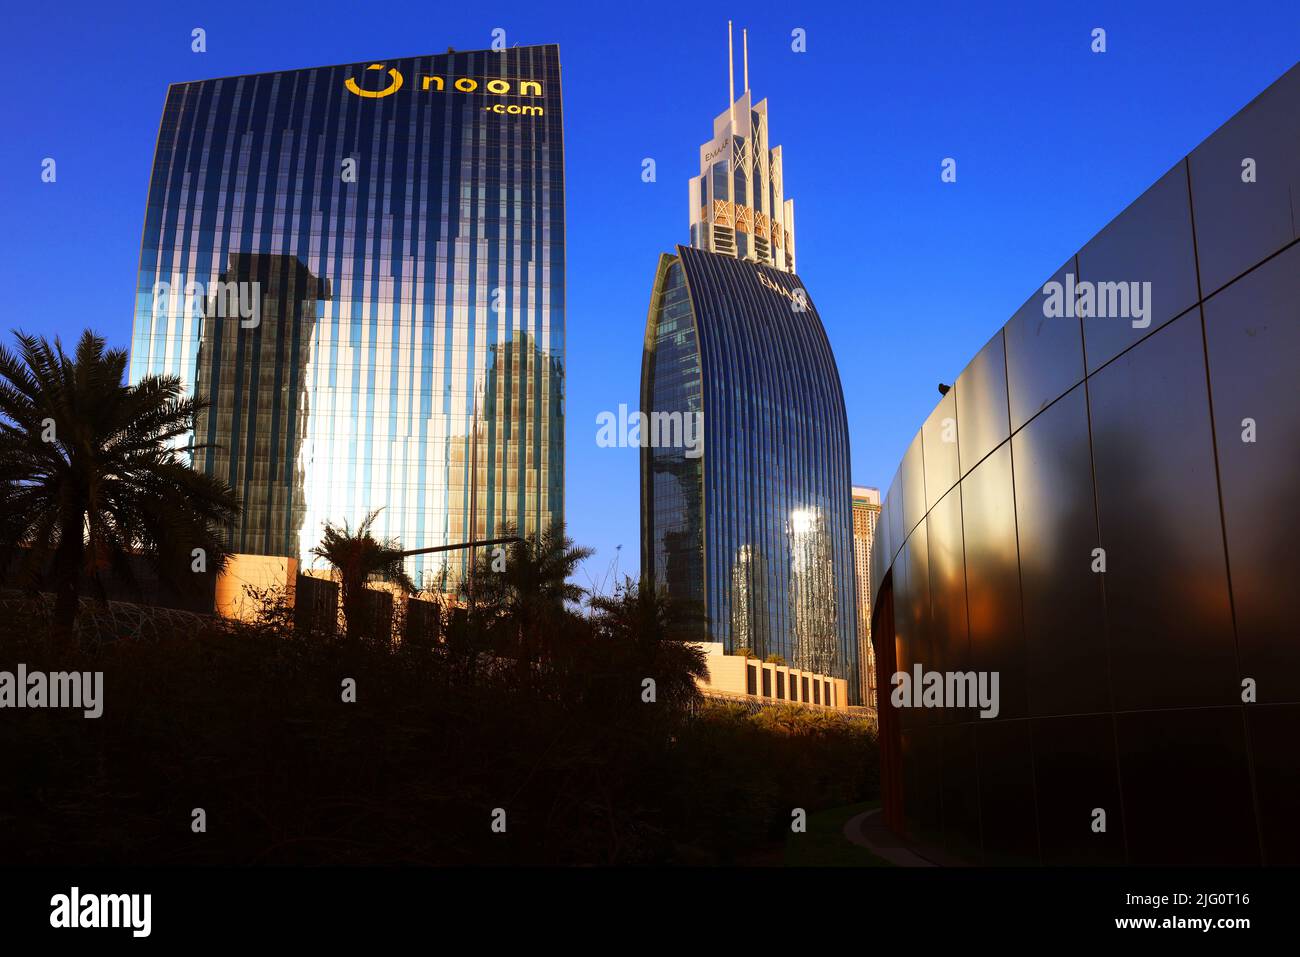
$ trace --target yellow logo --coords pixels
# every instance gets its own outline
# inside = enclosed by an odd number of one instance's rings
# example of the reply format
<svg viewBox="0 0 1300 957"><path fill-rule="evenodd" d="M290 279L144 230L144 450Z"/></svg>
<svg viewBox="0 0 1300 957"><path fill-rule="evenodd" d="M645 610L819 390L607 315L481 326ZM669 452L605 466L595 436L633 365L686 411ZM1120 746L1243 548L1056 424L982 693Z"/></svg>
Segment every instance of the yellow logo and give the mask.
<svg viewBox="0 0 1300 957"><path fill-rule="evenodd" d="M412 89L440 93L450 90L461 93L488 94L495 97L543 97L542 83L538 80L497 77L478 79L467 77L452 78L436 75L422 75L415 73ZM356 79L351 77L345 79L345 88L354 95L365 98L384 98L402 89L406 79L397 68L388 68L390 83L385 89L375 91L361 88ZM534 116L545 115L543 106L512 103L483 105L483 110L499 114ZM366 66L366 71L384 71L385 64L377 63Z"/></svg>
<svg viewBox="0 0 1300 957"><path fill-rule="evenodd" d="M359 87L355 79L351 77L346 79L345 86L353 94L366 98L382 98L397 92L402 86L404 82L404 76L395 68L391 68L387 71L392 82L385 88L378 91L365 90ZM370 71L384 70L383 64L372 64L366 68Z"/></svg>

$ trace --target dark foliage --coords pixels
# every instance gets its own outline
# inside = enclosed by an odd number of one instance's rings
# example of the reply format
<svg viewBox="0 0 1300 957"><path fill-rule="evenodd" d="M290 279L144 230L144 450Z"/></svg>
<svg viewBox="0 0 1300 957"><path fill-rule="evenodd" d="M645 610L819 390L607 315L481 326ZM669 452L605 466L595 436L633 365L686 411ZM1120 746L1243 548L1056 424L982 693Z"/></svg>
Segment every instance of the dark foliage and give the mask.
<svg viewBox="0 0 1300 957"><path fill-rule="evenodd" d="M201 403L184 396L179 378L150 376L133 385L124 385L127 351L105 348L105 341L87 330L70 357L59 342L17 333L17 353L0 346L0 569L16 558L20 583L31 590L46 589L56 594L55 622L61 635L70 635L83 582L88 581L95 596L103 599L107 577L131 581L134 555L148 555L161 579L180 591L195 586L197 548L207 569L218 570L226 558L220 531L238 515L238 500L227 485L189 467L174 446L188 434Z"/></svg>
<svg viewBox="0 0 1300 957"><path fill-rule="evenodd" d="M149 641L121 640L51 648L48 623L35 603L10 601L0 611L0 669L101 670L105 673L103 716L91 721L74 711L8 710L0 731L8 771L0 780L0 858L13 863L534 864L727 863L789 832L791 808L815 810L874 795L875 740L872 728L829 715L787 710L751 714L700 704L691 677L704 667L699 651L673 639L673 617L660 596L629 582L586 614L577 608L547 611L548 640L526 669L495 652L488 622L502 623L497 615L450 610L440 640L386 645L294 630L291 612L269 595L262 621L245 625L214 621L206 628ZM192 809L206 810L207 833L191 832ZM492 832L494 808L506 810L507 831ZM342 702L342 682L356 681L356 704ZM655 702L645 701L646 677L655 679Z"/></svg>

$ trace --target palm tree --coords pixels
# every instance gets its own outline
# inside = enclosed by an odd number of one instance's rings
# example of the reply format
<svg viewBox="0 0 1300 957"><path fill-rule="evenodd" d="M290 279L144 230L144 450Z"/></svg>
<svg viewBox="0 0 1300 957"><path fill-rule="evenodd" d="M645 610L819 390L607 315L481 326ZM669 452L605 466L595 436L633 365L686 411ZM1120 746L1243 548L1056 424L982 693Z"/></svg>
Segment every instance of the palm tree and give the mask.
<svg viewBox="0 0 1300 957"><path fill-rule="evenodd" d="M346 521L341 525L326 521L321 541L309 553L329 563L339 584L347 639L356 644L367 631L365 605L367 594L365 583L374 577L394 583L406 594L417 590L405 569L405 558L399 543L394 538L376 539L372 530L381 508L368 513L354 531Z"/></svg>
<svg viewBox="0 0 1300 957"><path fill-rule="evenodd" d="M672 601L664 588L655 588L647 579L637 583L628 576L612 595L593 596L589 604L596 613L595 624L598 637L615 641L628 650L637 675L656 678L659 700L687 705L699 695L695 679L706 680L709 675L706 654L699 643L708 639L703 612L690 603Z"/></svg>
<svg viewBox="0 0 1300 957"><path fill-rule="evenodd" d="M594 553L594 549L578 546L567 536L564 523L554 523L542 532L523 537L505 547L504 553L491 549L483 552L474 566L472 581L463 582L461 588L474 616L506 639L521 665L549 655L554 649L554 637L562 632L571 613L568 607L581 603L587 591L570 581L580 564ZM503 537L517 536L517 530L508 524L500 532Z"/></svg>
<svg viewBox="0 0 1300 957"><path fill-rule="evenodd" d="M180 441L190 436L201 401L186 397L176 376L149 376L134 384L124 384L127 350L105 348L105 340L87 329L81 337L74 356L66 356L61 343L16 332L17 354L0 345L0 559L7 565L18 553L18 577L28 588L54 588L56 634L70 637L78 610L83 577L104 600L106 576L136 587L131 560L143 553L152 560L161 581L184 592L198 586L197 570L218 571L226 563L227 551L219 532L239 515L239 502L229 485L193 469L184 458Z"/></svg>

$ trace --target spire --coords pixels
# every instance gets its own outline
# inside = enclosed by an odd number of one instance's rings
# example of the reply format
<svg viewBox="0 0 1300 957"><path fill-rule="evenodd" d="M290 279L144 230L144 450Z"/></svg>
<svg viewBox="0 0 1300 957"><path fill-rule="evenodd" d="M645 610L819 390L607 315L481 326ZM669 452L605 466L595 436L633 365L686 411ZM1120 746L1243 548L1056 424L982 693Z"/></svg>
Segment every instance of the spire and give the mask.
<svg viewBox="0 0 1300 957"><path fill-rule="evenodd" d="M749 93L748 62L747 29L742 28L743 50L743 65L744 87L744 92Z"/></svg>
<svg viewBox="0 0 1300 957"><path fill-rule="evenodd" d="M734 51L732 25L732 21L728 20L728 53L729 75L729 105L734 102L735 98L734 93Z"/></svg>
<svg viewBox="0 0 1300 957"><path fill-rule="evenodd" d="M793 201L784 195L781 147L769 147L767 100L751 103L747 28L742 28L742 92L739 101L736 96L734 21L728 19L728 107L714 119L712 138L700 147L700 173L690 179L689 193L691 244L697 248L762 264L786 272L795 272Z"/></svg>

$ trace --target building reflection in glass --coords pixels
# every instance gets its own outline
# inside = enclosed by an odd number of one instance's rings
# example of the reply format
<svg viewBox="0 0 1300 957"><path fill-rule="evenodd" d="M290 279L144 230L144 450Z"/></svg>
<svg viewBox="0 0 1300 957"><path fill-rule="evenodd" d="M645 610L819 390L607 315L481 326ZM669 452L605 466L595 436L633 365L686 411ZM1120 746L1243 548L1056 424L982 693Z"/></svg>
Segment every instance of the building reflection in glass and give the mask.
<svg viewBox="0 0 1300 957"><path fill-rule="evenodd" d="M679 246L676 255L662 257L651 299L642 376L642 409L648 413L701 411L704 428L703 456L691 459L681 448L642 448L642 570L673 597L698 602L705 611L709 636L732 653L749 651L761 657L777 654L794 666L847 679L851 701L860 700L847 425L837 369L821 321L800 280L792 274L719 254Z"/></svg>
<svg viewBox="0 0 1300 957"><path fill-rule="evenodd" d="M297 448L310 416L310 397L304 383L320 305L329 299L328 288L297 257L234 254L227 269L205 297L194 392L208 403L196 416L194 466L227 481L239 496L244 508L238 525L229 530L232 548L239 553L295 555L305 513L304 472Z"/></svg>
<svg viewBox="0 0 1300 957"><path fill-rule="evenodd" d="M824 514L815 508L797 508L791 512L789 523L790 561L790 599L794 636L794 664L801 669L826 674L838 674L841 668L836 629L838 615L834 575L834 558Z"/></svg>
<svg viewBox="0 0 1300 957"><path fill-rule="evenodd" d="M766 658L771 652L767 593L769 572L765 558L757 548L745 543L738 549L732 571L731 613L732 617L731 631L734 647L737 652L749 651L761 658Z"/></svg>
<svg viewBox="0 0 1300 957"><path fill-rule="evenodd" d="M195 464L230 481L245 502L245 513L231 535L235 550L307 558L326 521L357 523L370 509L382 509L374 531L414 550L492 536L507 523L531 532L563 518L564 180L558 47L536 46L391 60L375 73L364 63L172 84L158 135L146 212L131 353L131 378L168 372L211 404L194 437ZM228 282L261 282L259 322L217 317L207 289ZM369 90L391 68L406 79L391 95L361 96L347 85ZM413 556L407 569L417 582L429 582L445 559ZM456 553L448 586L453 586L470 555ZM187 309L184 292L202 289L200 309Z"/></svg>

